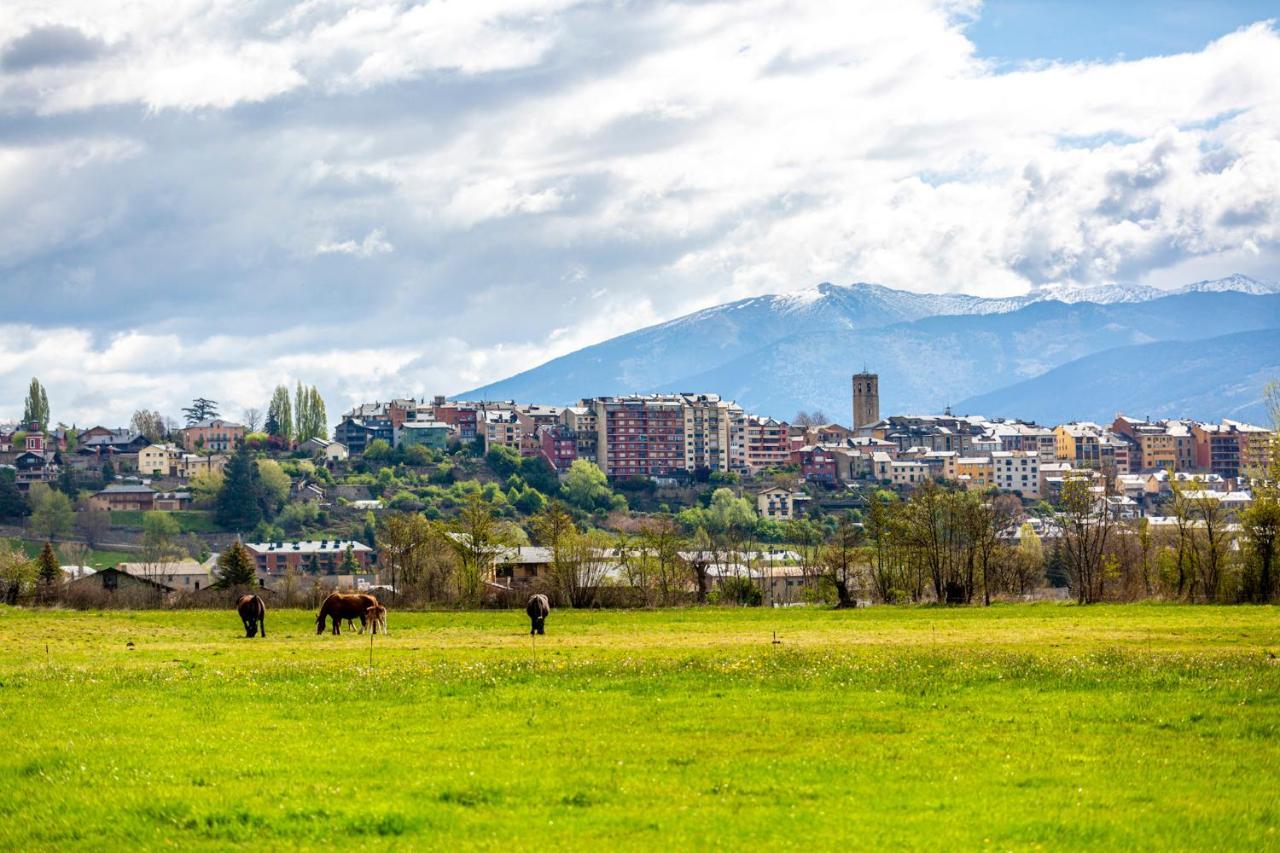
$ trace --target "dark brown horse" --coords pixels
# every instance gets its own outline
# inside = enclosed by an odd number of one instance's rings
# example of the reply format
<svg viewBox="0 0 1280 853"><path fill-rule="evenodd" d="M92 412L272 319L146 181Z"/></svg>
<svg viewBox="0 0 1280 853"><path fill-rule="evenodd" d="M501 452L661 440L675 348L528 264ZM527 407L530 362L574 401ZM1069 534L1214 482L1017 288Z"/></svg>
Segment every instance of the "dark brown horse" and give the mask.
<svg viewBox="0 0 1280 853"><path fill-rule="evenodd" d="M539 593L529 596L526 611L531 620L531 634L545 634L545 621L550 612L550 606L548 596Z"/></svg>
<svg viewBox="0 0 1280 853"><path fill-rule="evenodd" d="M321 605L317 618L317 634L323 634L327 618L332 620L332 633L336 635L341 633L340 628L342 619L353 620L359 617L362 627L366 624L366 612L371 607L378 606L379 602L375 596L364 594L334 593L329 595Z"/></svg>
<svg viewBox="0 0 1280 853"><path fill-rule="evenodd" d="M265 639L265 604L259 596L254 594L245 594L237 600L237 610L246 631L246 637L253 638L260 630L260 635Z"/></svg>

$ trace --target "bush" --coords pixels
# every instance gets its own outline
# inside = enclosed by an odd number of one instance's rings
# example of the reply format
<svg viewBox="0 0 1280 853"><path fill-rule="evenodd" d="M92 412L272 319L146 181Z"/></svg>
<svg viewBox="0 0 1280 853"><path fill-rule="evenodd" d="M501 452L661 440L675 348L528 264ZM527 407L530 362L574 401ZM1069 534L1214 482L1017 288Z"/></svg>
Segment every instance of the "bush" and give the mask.
<svg viewBox="0 0 1280 853"><path fill-rule="evenodd" d="M759 587L747 577L730 577L723 580L720 586L718 600L722 603L743 606L760 606L763 601L763 594Z"/></svg>

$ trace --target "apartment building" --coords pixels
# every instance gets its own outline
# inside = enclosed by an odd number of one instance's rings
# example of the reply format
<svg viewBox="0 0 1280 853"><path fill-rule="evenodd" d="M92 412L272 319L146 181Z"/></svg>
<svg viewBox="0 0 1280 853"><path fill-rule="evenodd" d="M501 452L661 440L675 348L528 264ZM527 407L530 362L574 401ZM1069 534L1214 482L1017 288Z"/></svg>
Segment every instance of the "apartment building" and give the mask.
<svg viewBox="0 0 1280 853"><path fill-rule="evenodd" d="M1075 467L1083 467L1100 468L1102 464L1102 456L1101 441L1103 430L1098 424L1087 422L1073 422L1055 427L1054 431L1056 439L1056 460L1070 462Z"/></svg>
<svg viewBox="0 0 1280 853"><path fill-rule="evenodd" d="M1178 469L1178 445L1176 437L1168 428L1168 423L1163 421L1152 422L1148 420L1140 421L1119 414L1111 426L1111 431L1118 435L1126 436L1136 443L1136 453L1132 465L1140 471L1150 471L1165 468Z"/></svg>
<svg viewBox="0 0 1280 853"><path fill-rule="evenodd" d="M958 457L955 463L956 479L969 490L978 491L986 491L992 484L993 475L992 460L987 456Z"/></svg>
<svg viewBox="0 0 1280 853"><path fill-rule="evenodd" d="M746 417L742 409L734 403L722 400L718 395L708 394L679 394L684 422L685 455L684 469L688 471L704 470L725 472L745 469L747 432Z"/></svg>
<svg viewBox="0 0 1280 853"><path fill-rule="evenodd" d="M567 471L574 461L578 459L578 444L575 432L563 424L558 423L539 427L536 434L540 455L558 472Z"/></svg>
<svg viewBox="0 0 1280 853"><path fill-rule="evenodd" d="M786 464L790 455L789 428L787 424L772 418L762 418L754 416L746 416L746 467L748 471L755 472L765 468Z"/></svg>
<svg viewBox="0 0 1280 853"><path fill-rule="evenodd" d="M991 482L999 491L1018 493L1024 498L1035 500L1040 498L1040 456L1037 450L1027 451L998 451L991 454Z"/></svg>
<svg viewBox="0 0 1280 853"><path fill-rule="evenodd" d="M376 553L368 546L355 540L322 540L309 541L245 542L244 546L254 558L259 577L283 574L286 569L323 574L335 574L350 551L361 573L371 571L376 562Z"/></svg>
<svg viewBox="0 0 1280 853"><path fill-rule="evenodd" d="M878 451L872 454L872 471L875 479L897 486L908 486L915 485L931 478L929 466L922 462L894 458L887 453Z"/></svg>
<svg viewBox="0 0 1280 853"><path fill-rule="evenodd" d="M480 413L486 452L497 446L507 447L519 453L522 448L522 439L526 434L515 411L504 409L487 409Z"/></svg>
<svg viewBox="0 0 1280 853"><path fill-rule="evenodd" d="M632 395L634 396L596 398L590 401L597 425L597 464L608 477L649 476L666 476L686 470L685 419L682 400L678 397Z"/></svg>
<svg viewBox="0 0 1280 853"><path fill-rule="evenodd" d="M449 402L442 396L436 396L433 400L430 410L430 418L437 422L448 424L451 430L463 441L470 441L476 438L478 431L478 410L476 404L460 402Z"/></svg>
<svg viewBox="0 0 1280 853"><path fill-rule="evenodd" d="M561 410L560 420L563 425L574 434L577 445L577 455L582 458L595 460L597 453L597 420L595 412L591 407L580 401L579 405L565 408Z"/></svg>

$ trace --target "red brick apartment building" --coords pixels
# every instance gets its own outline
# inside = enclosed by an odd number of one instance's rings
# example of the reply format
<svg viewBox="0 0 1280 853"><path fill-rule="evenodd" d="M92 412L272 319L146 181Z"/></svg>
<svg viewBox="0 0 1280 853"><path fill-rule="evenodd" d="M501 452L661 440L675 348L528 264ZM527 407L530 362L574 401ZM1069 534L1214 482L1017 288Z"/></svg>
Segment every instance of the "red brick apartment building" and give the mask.
<svg viewBox="0 0 1280 853"><path fill-rule="evenodd" d="M608 477L646 476L666 476L685 469L685 421L682 403L678 398L630 396L611 398L600 398L590 401L597 418L597 463Z"/></svg>

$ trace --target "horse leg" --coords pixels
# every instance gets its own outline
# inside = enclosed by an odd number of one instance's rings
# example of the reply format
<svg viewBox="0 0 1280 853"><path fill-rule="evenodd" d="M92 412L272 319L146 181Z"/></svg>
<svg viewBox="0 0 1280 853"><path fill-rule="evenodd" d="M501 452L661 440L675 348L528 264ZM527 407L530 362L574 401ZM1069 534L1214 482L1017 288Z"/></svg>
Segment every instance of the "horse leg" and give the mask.
<svg viewBox="0 0 1280 853"><path fill-rule="evenodd" d="M262 638L266 638L265 629L265 612L259 618L258 625L259 633Z"/></svg>

